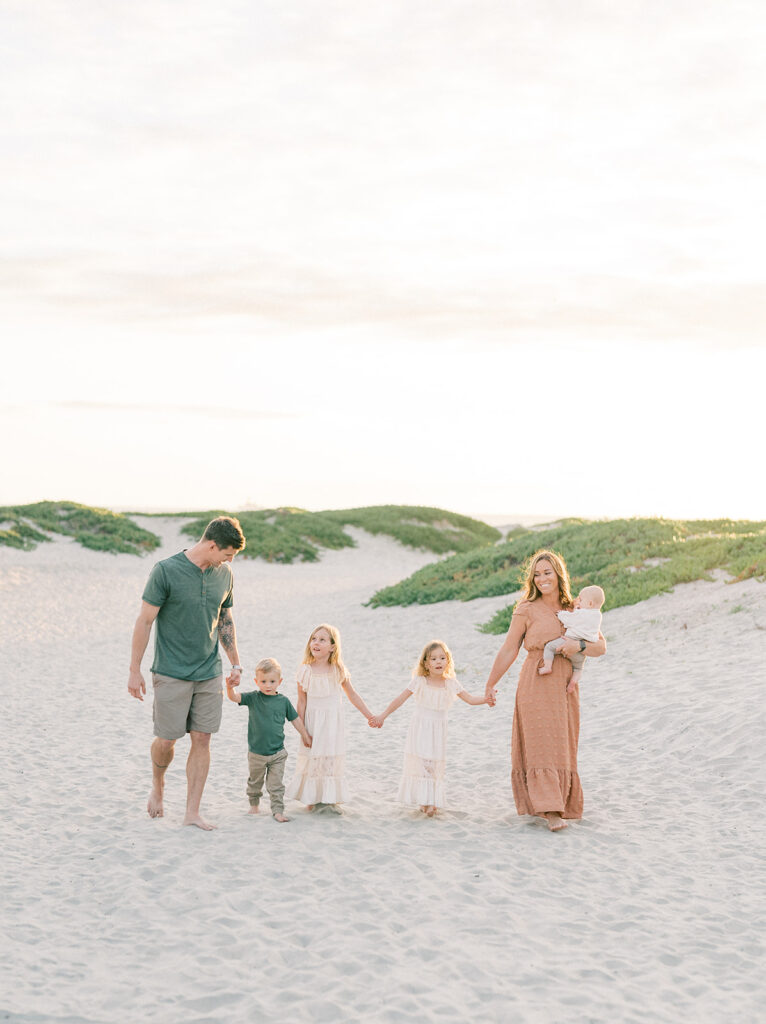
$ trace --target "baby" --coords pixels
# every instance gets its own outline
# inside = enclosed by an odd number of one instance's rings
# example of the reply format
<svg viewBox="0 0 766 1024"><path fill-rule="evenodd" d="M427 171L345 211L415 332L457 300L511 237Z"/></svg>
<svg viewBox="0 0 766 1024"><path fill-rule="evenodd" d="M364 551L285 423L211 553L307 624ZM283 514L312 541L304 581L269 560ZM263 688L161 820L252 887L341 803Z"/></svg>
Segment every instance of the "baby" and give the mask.
<svg viewBox="0 0 766 1024"><path fill-rule="evenodd" d="M251 814L257 814L265 782L270 797L271 813L277 822L286 822L291 820L284 815L284 772L287 755L284 745L284 723L286 718L297 729L306 747L311 747L312 739L291 702L277 691L282 679L281 667L275 659L267 658L257 664L255 674L257 690L241 694L235 690L237 683L232 676L226 678L227 693L230 700L248 708L249 713L248 732L248 750L249 776L247 788Z"/></svg>
<svg viewBox="0 0 766 1024"><path fill-rule="evenodd" d="M551 674L555 654L568 639L580 640L580 652L571 655L573 670L566 692L571 692L580 680L585 659L584 648L586 642L594 642L598 640L602 616L601 611L605 598L602 588L598 586L588 586L583 588L574 602L574 610L570 611L561 610L556 615L566 628L565 635L557 638L545 644L543 658L545 663L537 670L540 675Z"/></svg>

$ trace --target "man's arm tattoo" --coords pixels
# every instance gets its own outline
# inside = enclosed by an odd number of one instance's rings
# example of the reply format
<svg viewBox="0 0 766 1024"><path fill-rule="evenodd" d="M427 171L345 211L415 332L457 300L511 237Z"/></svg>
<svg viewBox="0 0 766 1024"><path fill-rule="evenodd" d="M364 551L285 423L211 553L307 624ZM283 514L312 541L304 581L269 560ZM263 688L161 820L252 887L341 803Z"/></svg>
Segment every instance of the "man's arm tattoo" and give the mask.
<svg viewBox="0 0 766 1024"><path fill-rule="evenodd" d="M224 608L221 612L217 628L218 629L219 639L224 649L228 651L234 645L236 635L234 621L230 608Z"/></svg>

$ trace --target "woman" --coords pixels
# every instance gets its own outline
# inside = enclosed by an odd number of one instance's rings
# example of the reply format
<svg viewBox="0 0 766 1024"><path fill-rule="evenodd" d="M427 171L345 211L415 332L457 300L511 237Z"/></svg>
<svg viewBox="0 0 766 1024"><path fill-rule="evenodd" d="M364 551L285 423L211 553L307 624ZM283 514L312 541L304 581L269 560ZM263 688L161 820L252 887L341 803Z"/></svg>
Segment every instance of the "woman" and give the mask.
<svg viewBox="0 0 766 1024"><path fill-rule="evenodd" d="M602 633L596 643L568 639L555 657L551 675L538 675L545 643L564 634L564 628L557 618L557 611L572 609L569 579L564 559L551 551L541 550L531 556L521 600L517 605L505 640L493 664L486 686L488 696L517 657L522 641L528 653L520 674L517 690L512 735L512 784L517 813L544 817L551 832L568 827L565 820L582 818L583 798L577 767L577 751L579 731L579 688L565 692L573 670L568 656L581 649L589 657L600 657L607 649Z"/></svg>

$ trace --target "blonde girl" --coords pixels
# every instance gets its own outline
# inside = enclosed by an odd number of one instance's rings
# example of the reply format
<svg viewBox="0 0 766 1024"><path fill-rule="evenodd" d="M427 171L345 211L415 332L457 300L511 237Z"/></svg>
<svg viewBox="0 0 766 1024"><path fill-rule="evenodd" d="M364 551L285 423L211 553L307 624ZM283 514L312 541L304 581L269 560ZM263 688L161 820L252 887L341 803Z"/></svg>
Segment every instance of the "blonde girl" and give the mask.
<svg viewBox="0 0 766 1024"><path fill-rule="evenodd" d="M406 689L394 699L382 714L371 719L369 725L381 728L386 718L414 694L415 708L409 727L405 746L403 772L398 794L399 801L407 804L418 805L423 813L430 817L445 804L445 789L444 785L448 711L457 697L471 705L494 704L494 695L475 696L466 692L456 678L452 653L443 641L433 640L424 647L415 667L412 680Z"/></svg>
<svg viewBox="0 0 766 1024"><path fill-rule="evenodd" d="M340 632L331 625L321 624L313 630L308 640L297 676L298 690L297 710L312 738L311 748L301 743L298 753L295 774L288 787L286 798L301 800L311 811L318 805L329 805L335 809L348 798L344 776L345 747L342 691L369 722L372 716L364 701L354 689L342 658Z"/></svg>

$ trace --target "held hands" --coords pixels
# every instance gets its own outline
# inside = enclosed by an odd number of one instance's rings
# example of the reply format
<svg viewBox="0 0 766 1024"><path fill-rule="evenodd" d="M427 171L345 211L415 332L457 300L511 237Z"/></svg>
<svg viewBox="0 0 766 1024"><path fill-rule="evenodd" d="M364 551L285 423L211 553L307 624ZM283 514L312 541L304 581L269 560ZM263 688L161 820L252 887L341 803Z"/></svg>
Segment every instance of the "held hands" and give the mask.
<svg viewBox="0 0 766 1024"><path fill-rule="evenodd" d="M232 689L238 687L241 682L241 670L237 669L233 669L228 677L226 677L226 687Z"/></svg>
<svg viewBox="0 0 766 1024"><path fill-rule="evenodd" d="M485 694L484 702L490 707L494 707L496 704L496 692L493 688L489 693Z"/></svg>
<svg viewBox="0 0 766 1024"><path fill-rule="evenodd" d="M368 720L368 725L372 728L382 728L384 720L383 716L380 715L376 716L371 716Z"/></svg>

